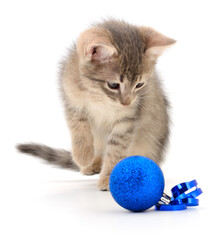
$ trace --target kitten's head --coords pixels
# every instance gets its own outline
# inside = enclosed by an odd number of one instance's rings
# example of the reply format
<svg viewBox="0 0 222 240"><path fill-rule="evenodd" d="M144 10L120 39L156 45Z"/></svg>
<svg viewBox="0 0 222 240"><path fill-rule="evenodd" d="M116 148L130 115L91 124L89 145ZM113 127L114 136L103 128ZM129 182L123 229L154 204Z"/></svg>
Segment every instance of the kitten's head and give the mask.
<svg viewBox="0 0 222 240"><path fill-rule="evenodd" d="M106 96L113 101L120 103L123 105L130 105L144 90L149 83L149 77L151 77L156 60L166 48L175 43L175 40L171 39L152 29L147 27L139 27L127 24L128 23L117 21L106 21L92 28L87 30L81 34L77 42L77 51L79 58L79 66L82 85L87 86L96 94Z"/></svg>

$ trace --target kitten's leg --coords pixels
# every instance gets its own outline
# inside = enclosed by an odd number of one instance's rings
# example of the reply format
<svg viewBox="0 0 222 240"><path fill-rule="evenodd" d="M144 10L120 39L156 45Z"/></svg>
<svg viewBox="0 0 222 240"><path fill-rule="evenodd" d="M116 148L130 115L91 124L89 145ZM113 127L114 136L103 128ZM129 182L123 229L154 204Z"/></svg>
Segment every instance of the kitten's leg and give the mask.
<svg viewBox="0 0 222 240"><path fill-rule="evenodd" d="M116 124L113 129L111 133L107 139L107 144L104 158L100 177L98 184L98 188L101 190L109 190L109 177L111 172L113 168L119 161L127 156L127 154L128 148L133 136L133 132L134 128L133 123L133 118L132 121L121 122Z"/></svg>
<svg viewBox="0 0 222 240"><path fill-rule="evenodd" d="M81 169L81 172L86 175L90 175L98 173L101 171L102 161L102 157L104 152L105 140L106 139L104 131L100 131L100 129L98 129L92 126L92 131L94 143L94 158L92 162L89 166L86 167Z"/></svg>
<svg viewBox="0 0 222 240"><path fill-rule="evenodd" d="M92 162L94 158L94 154L93 137L91 131L90 125L86 117L85 116L81 116L74 111L71 112L70 110L66 111L67 119L69 128L71 133L72 143L72 154L73 160L77 163L80 168L81 169L87 167Z"/></svg>
<svg viewBox="0 0 222 240"><path fill-rule="evenodd" d="M144 138L142 134L138 140L138 135L131 144L128 151L128 155L131 156L138 155L147 157L153 160L154 162L159 163L161 162L162 158L162 153L160 145L158 142L158 139L155 139L155 137L153 137L149 139L148 136L145 137ZM146 135L145 133L144 135Z"/></svg>
<svg viewBox="0 0 222 240"><path fill-rule="evenodd" d="M165 149L167 145L168 141L169 133L169 128L168 124L161 124L161 122L158 123L156 120L155 123L151 123L140 128L135 129L136 135L135 133L134 138L130 145L128 150L128 154L129 156L138 155L144 156L150 158L158 164L160 164L163 160ZM150 126L154 126L152 128L148 127Z"/></svg>

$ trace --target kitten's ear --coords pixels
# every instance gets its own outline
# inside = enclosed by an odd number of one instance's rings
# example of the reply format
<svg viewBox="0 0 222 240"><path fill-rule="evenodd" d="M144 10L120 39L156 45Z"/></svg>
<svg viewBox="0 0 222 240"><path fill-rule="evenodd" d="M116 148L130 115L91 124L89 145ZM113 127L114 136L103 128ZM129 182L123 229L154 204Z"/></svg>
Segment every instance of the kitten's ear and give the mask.
<svg viewBox="0 0 222 240"><path fill-rule="evenodd" d="M146 45L145 54L154 59L158 58L166 49L176 43L176 41L162 34L151 28L145 27L140 27L140 31L141 31L144 37L146 42Z"/></svg>
<svg viewBox="0 0 222 240"><path fill-rule="evenodd" d="M113 47L109 45L101 44L96 43L96 41L95 39L95 43L92 43L87 46L86 47L84 50L84 55L89 59L87 60L103 61L110 60L116 53L116 49Z"/></svg>
<svg viewBox="0 0 222 240"><path fill-rule="evenodd" d="M96 28L92 28L82 33L79 38L77 42L77 51L78 55L87 61L91 61L106 62L107 60L111 60L116 54L117 56L117 51L115 47L111 44L110 39L109 33L104 29Z"/></svg>

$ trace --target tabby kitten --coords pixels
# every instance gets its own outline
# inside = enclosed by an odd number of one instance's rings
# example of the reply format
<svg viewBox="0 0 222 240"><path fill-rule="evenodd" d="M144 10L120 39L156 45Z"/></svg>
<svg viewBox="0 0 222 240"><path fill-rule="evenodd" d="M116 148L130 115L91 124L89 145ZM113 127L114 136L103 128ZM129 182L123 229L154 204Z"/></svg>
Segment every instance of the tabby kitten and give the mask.
<svg viewBox="0 0 222 240"><path fill-rule="evenodd" d="M99 190L109 190L109 176L114 166L122 159L131 155L141 155L149 157L159 164L162 160L165 147L167 142L169 129L169 119L167 111L167 100L163 93L155 68L156 61L165 49L176 42L151 28L134 26L122 21L110 20L95 25L81 34L62 67L60 79L61 90L64 103L66 116L71 135L72 145L72 153L62 150L52 149L43 145L35 144L22 144L17 146L19 150L45 159L50 162L63 167L78 169L84 174L89 175L101 172L98 186Z"/></svg>

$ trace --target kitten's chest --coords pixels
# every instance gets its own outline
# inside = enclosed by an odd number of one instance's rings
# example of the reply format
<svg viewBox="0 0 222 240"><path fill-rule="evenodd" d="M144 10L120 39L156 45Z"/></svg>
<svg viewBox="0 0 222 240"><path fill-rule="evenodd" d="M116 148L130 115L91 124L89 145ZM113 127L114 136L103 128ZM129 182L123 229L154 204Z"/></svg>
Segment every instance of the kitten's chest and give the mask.
<svg viewBox="0 0 222 240"><path fill-rule="evenodd" d="M122 111L124 110L119 107L105 102L91 102L87 104L87 109L89 116L90 120L91 118L92 123L96 125L96 127L104 128L108 128L108 129L113 127L114 123L118 120L122 118L126 115L126 111Z"/></svg>

